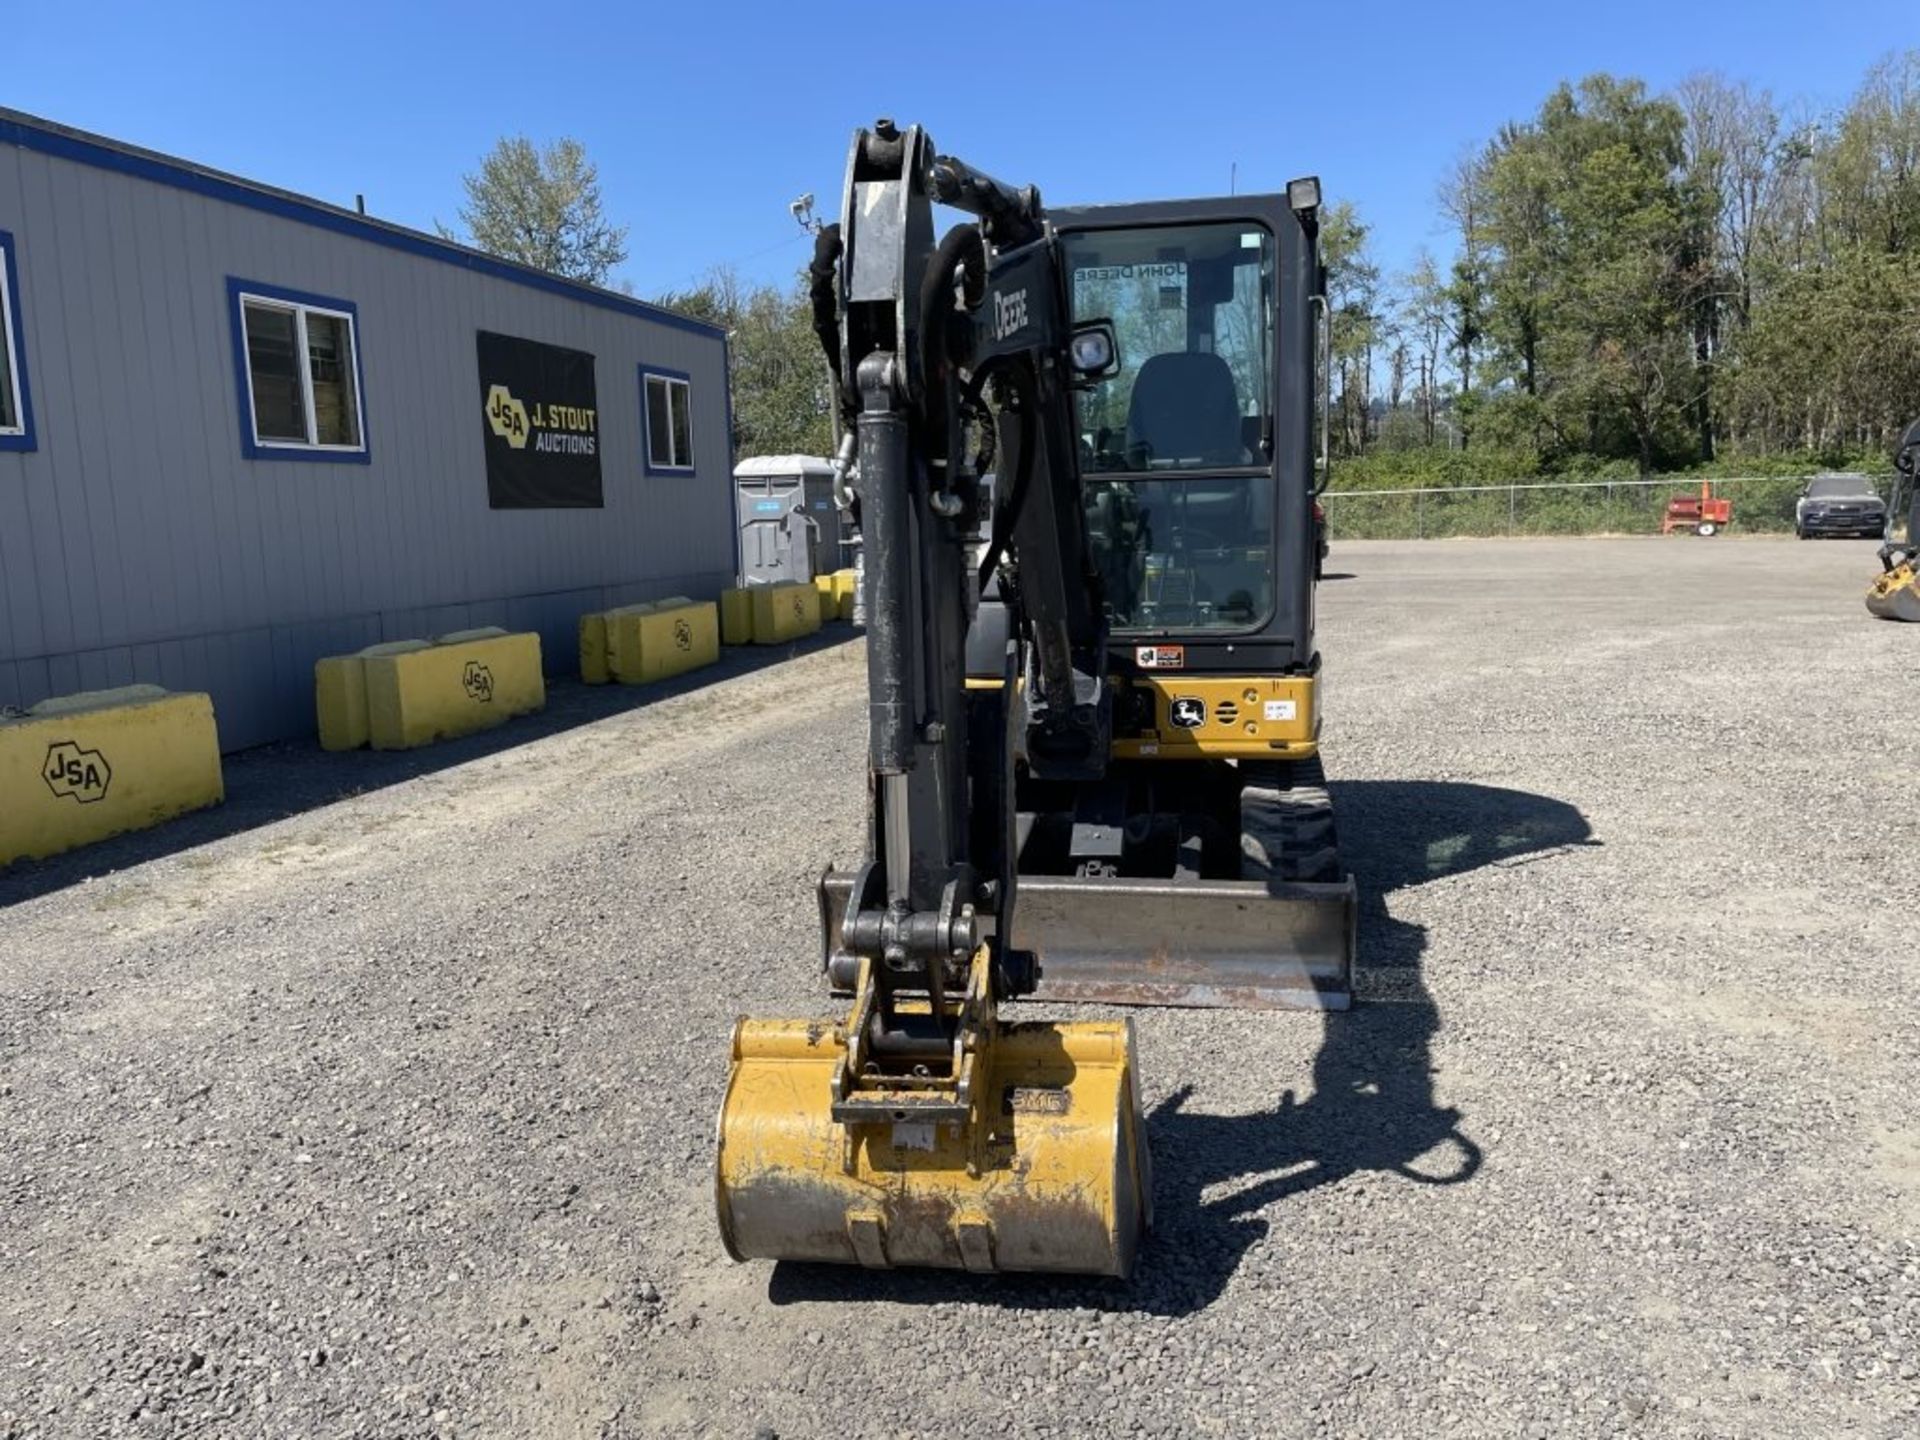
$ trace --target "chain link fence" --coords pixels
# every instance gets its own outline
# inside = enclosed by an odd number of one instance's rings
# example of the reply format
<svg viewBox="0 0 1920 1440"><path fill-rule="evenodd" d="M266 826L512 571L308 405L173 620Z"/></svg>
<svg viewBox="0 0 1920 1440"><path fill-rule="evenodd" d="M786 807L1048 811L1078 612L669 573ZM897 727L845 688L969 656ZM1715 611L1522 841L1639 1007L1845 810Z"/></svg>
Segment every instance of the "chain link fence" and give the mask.
<svg viewBox="0 0 1920 1440"><path fill-rule="evenodd" d="M1680 476L1648 480L1564 481L1517 480L1506 484L1393 489L1329 490L1322 497L1332 538L1438 538L1452 536L1658 534L1669 498L1700 495L1700 482ZM1775 477L1726 477L1711 479L1715 495L1732 501L1731 533L1780 533L1793 531L1795 505L1810 475ZM1876 493L1886 500L1897 522L1904 517L1904 495L1895 496L1895 475L1870 477Z"/></svg>

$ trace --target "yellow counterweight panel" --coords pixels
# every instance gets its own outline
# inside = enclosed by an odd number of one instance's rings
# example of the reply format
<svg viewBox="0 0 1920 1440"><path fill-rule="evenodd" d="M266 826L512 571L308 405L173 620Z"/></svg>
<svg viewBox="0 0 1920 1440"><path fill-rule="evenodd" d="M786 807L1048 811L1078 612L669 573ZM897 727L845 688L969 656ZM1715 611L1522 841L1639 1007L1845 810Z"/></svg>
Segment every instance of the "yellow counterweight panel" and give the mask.
<svg viewBox="0 0 1920 1440"><path fill-rule="evenodd" d="M1318 680L1313 676L1226 677L1170 674L1164 677L1137 677L1130 683L1153 694L1154 729L1150 732L1114 735L1112 756L1127 759L1306 759L1317 754L1321 718ZM994 678L970 677L965 682L967 690L996 690L1002 682ZM1174 724L1175 703L1183 700L1189 703L1180 710L1185 718L1200 717L1198 726ZM1109 680L1118 689L1130 682L1116 675Z"/></svg>
<svg viewBox="0 0 1920 1440"><path fill-rule="evenodd" d="M1126 1022L1009 1024L997 1027L981 1060L981 1099L969 1124L839 1124L831 1116L831 1081L847 1050L844 1025L800 1020L740 1021L735 1030L731 1073L719 1123L716 1196L722 1238L733 1257L978 1270L1128 1275L1150 1214L1150 1176L1136 1089L1131 1026Z"/></svg>
<svg viewBox="0 0 1920 1440"><path fill-rule="evenodd" d="M1154 732L1114 736L1113 756L1130 759L1305 759L1317 754L1320 725L1319 688L1316 676L1225 677L1212 675L1172 673L1134 678L1133 685L1153 693Z"/></svg>

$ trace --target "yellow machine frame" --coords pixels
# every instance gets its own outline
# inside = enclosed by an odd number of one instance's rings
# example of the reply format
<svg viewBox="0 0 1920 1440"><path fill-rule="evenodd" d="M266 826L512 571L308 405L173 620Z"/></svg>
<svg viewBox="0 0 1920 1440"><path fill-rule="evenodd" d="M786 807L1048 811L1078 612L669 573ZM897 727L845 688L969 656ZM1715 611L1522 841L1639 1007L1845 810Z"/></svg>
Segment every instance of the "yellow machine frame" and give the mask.
<svg viewBox="0 0 1920 1440"><path fill-rule="evenodd" d="M1207 759L1294 760L1317 756L1321 726L1320 687L1317 676L1226 676L1173 673L1165 675L1110 678L1113 685L1151 693L1154 727L1130 735L1114 734L1112 755L1122 759ZM1194 729L1174 724L1171 715L1175 699L1196 698L1205 705L1206 723ZM971 678L965 683L970 690L1000 689L999 679ZM1116 711L1125 707L1116 699Z"/></svg>

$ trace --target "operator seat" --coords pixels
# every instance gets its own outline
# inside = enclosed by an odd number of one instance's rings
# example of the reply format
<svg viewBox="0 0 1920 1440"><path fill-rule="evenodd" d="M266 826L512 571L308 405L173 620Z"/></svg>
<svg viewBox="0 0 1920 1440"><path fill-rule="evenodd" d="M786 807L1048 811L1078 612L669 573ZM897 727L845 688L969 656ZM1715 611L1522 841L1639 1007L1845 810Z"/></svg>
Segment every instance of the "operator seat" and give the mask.
<svg viewBox="0 0 1920 1440"><path fill-rule="evenodd" d="M1129 469L1146 470L1153 463L1185 462L1215 465L1249 464L1249 456L1241 438L1242 424L1236 381L1227 362L1215 353L1159 353L1145 360L1134 383L1127 420L1127 457Z"/></svg>

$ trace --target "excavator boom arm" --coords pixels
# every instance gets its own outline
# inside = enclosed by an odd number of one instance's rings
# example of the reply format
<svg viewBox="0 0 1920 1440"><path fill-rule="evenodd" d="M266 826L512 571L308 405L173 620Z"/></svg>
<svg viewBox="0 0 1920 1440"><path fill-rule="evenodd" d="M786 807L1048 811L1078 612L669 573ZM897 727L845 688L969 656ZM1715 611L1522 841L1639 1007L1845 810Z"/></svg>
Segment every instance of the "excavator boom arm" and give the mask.
<svg viewBox="0 0 1920 1440"><path fill-rule="evenodd" d="M836 399L853 440L853 489L862 537L868 642L869 847L827 929L829 979L853 999L843 1024L742 1020L719 1128L716 1197L722 1235L734 1256L1127 1275L1148 1221L1151 1195L1129 1024L1003 1024L999 1004L1035 988L1037 964L1015 946L1015 751L1036 774L1098 777L1111 751L1105 609L1089 554L1075 458L1064 291L1039 198L937 154L923 131L881 123L853 138L840 230L823 234L813 273L815 322L836 371ZM997 572L1012 618L998 708L970 704L965 650L985 570ZM938 199L978 217L933 243L932 203ZM991 493L981 475L991 457L1000 463Z"/></svg>

